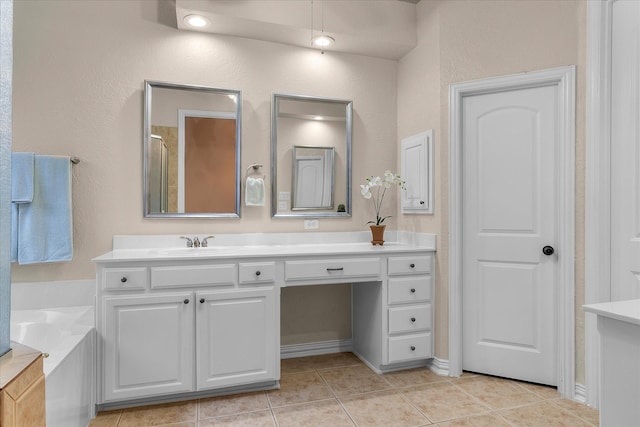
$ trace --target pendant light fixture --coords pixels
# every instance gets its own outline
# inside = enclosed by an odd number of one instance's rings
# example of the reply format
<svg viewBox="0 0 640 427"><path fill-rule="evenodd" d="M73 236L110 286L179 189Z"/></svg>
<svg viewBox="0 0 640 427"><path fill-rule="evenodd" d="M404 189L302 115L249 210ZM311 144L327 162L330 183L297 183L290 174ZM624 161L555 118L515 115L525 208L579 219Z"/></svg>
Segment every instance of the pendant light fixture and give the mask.
<svg viewBox="0 0 640 427"><path fill-rule="evenodd" d="M321 49L321 53L324 54L324 49L334 44L335 40L333 37L328 36L324 34L324 0L320 0L321 2L321 34L316 36L314 33L314 7L313 0L311 0L311 45L315 47L319 47Z"/></svg>

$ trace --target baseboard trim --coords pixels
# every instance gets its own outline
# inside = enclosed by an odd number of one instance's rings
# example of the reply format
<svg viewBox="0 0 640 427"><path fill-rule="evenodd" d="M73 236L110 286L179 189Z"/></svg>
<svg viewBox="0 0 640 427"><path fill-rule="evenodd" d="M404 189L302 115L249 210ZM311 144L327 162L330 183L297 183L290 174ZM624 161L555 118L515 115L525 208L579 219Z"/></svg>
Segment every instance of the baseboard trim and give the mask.
<svg viewBox="0 0 640 427"><path fill-rule="evenodd" d="M280 358L285 359L310 356L353 351L353 344L352 339L343 339L341 340L336 340L298 344L282 345L280 348Z"/></svg>
<svg viewBox="0 0 640 427"><path fill-rule="evenodd" d="M577 383L576 382L575 387L574 400L583 404L587 404L587 396L586 389L585 385Z"/></svg>
<svg viewBox="0 0 640 427"><path fill-rule="evenodd" d="M442 376L449 376L450 371L449 370L449 361L435 357L429 361L428 366L429 369L436 374Z"/></svg>

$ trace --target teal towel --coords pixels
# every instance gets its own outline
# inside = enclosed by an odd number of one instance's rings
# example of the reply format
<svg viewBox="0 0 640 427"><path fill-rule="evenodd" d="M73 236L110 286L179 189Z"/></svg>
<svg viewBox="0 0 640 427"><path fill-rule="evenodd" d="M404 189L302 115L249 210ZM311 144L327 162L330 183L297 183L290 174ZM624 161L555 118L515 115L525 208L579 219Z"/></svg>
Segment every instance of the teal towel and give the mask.
<svg viewBox="0 0 640 427"><path fill-rule="evenodd" d="M35 155L33 202L23 204L14 204L17 208L17 260L19 264L28 264L65 261L72 260L73 254L71 179L72 177L70 157Z"/></svg>
<svg viewBox="0 0 640 427"><path fill-rule="evenodd" d="M11 165L11 191L12 197L11 201L14 203L29 203L33 201L34 177L34 167L35 157L34 153L21 153L17 152L12 154Z"/></svg>
<svg viewBox="0 0 640 427"><path fill-rule="evenodd" d="M11 262L18 262L18 204L31 203L33 199L35 157L34 153L23 153L17 152L12 154L11 163L11 244L10 252Z"/></svg>

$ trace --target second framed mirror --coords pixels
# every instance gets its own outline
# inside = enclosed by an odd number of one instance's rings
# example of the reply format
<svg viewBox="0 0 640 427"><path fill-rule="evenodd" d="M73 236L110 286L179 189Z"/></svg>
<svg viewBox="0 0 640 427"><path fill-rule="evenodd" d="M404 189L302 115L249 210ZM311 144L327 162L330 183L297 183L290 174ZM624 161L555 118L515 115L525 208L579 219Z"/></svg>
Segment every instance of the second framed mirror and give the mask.
<svg viewBox="0 0 640 427"><path fill-rule="evenodd" d="M351 153L352 131L352 102L348 100L331 99L296 95L274 94L272 102L272 128L271 133L272 155L272 217L349 217L351 213Z"/></svg>

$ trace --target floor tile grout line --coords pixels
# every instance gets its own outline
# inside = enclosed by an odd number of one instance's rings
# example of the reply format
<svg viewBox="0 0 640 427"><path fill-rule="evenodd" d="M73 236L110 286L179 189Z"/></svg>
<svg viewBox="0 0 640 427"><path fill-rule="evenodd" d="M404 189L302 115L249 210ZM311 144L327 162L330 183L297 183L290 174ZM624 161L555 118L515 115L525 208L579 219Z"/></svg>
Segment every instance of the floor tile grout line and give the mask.
<svg viewBox="0 0 640 427"><path fill-rule="evenodd" d="M468 396L469 396L486 408L490 411L495 411L505 409L511 409L511 407L507 408L494 408L469 392L462 387L457 384L457 382L452 382L452 386L453 385L461 391ZM525 405L517 405L520 406L527 406Z"/></svg>
<svg viewBox="0 0 640 427"><path fill-rule="evenodd" d="M556 407L566 412L567 412L583 421L593 427L593 423L592 423L587 419L583 418L577 411L575 412L572 410L565 408L558 404L558 402L562 400L562 398L558 399L550 399L547 401L555 407ZM591 408L585 405L584 405L585 407L589 408Z"/></svg>
<svg viewBox="0 0 640 427"><path fill-rule="evenodd" d="M437 424L423 411L401 391L398 391L398 393L401 397L403 399L410 405L413 407L433 425Z"/></svg>

